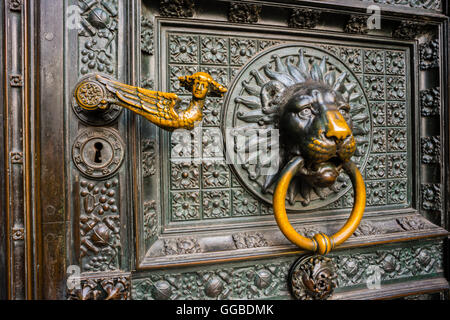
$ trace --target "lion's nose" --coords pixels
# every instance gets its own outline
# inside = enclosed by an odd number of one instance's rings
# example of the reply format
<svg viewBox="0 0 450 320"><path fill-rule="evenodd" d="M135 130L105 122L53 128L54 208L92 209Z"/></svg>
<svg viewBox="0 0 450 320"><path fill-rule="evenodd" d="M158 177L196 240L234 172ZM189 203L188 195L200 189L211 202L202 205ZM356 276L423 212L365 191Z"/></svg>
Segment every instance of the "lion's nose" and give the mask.
<svg viewBox="0 0 450 320"><path fill-rule="evenodd" d="M327 125L327 129L326 136L329 138L335 137L338 140L343 140L347 138L347 137L351 135L351 131L347 123L342 115L339 111L326 111Z"/></svg>

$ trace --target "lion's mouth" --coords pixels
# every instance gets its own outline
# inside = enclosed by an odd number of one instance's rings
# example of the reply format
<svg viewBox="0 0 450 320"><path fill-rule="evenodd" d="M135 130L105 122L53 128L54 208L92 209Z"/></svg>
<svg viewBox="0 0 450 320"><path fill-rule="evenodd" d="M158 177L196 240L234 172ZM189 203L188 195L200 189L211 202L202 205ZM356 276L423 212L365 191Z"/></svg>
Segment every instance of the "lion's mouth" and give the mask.
<svg viewBox="0 0 450 320"><path fill-rule="evenodd" d="M343 161L337 156L335 156L331 158L326 162L328 162L334 165L336 169L337 170L341 170L343 165Z"/></svg>
<svg viewBox="0 0 450 320"><path fill-rule="evenodd" d="M312 184L310 185L321 187L329 187L333 185L340 173L344 163L344 161L337 156L333 156L326 161L318 163L318 162L312 164L308 167L305 167L300 170L300 174L308 178L305 180Z"/></svg>

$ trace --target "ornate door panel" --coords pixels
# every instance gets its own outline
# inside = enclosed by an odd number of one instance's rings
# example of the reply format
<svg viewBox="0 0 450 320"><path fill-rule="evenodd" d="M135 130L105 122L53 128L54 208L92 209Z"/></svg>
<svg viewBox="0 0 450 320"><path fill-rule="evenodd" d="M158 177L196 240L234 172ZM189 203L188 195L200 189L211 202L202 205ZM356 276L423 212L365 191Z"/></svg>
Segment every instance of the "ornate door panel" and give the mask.
<svg viewBox="0 0 450 320"><path fill-rule="evenodd" d="M7 285L10 298L36 297L57 299L385 299L428 293L444 296L449 284L444 275L447 257L444 248L448 233L448 131L447 18L442 1L399 1L396 5L377 1L268 1L264 2L179 0L175 1L71 1L55 6L52 2L9 4L4 18L26 34L35 28L40 36L37 47L23 49L28 58L35 49L40 70L21 71L38 80L36 108L21 116L16 81L6 86L10 124L5 122L5 131L11 142L3 147L9 170L24 168L25 185L34 196L27 211L13 205L19 201L17 175L5 170L5 180L9 187L5 195L12 206L5 207ZM275 186L270 177L279 177L292 152L287 144L271 144L279 136L261 136L263 132L279 132L278 118L272 110L278 93L313 82L332 85L331 95L345 98L349 107L344 116L351 125L356 150L351 158L364 179L367 199L362 221L349 239L327 254L301 260L308 252L291 243L281 232L273 216ZM299 235L312 238L339 233L349 216L355 197L351 179L342 173L332 185L311 185L298 178L296 192L289 191L285 204L292 227ZM152 91L175 93L180 99L181 111L190 108L191 95L178 78L203 72L229 91L222 97L206 97L202 121L192 130L166 131L123 107L111 94L119 85L126 98L138 96L142 104ZM312 282L318 281L312 269L324 270L329 286L313 294L298 277L309 270ZM31 147L26 151L15 145L14 117L25 117L24 134ZM36 161L17 162L17 153L36 151ZM83 107L100 102L103 93L109 108L90 111ZM5 64L8 80L18 71L10 59ZM27 292L14 289L20 279L30 284ZM251 140L254 130L259 130L257 148ZM34 267L23 274L20 263ZM25 242L35 233L37 242ZM23 91L26 97L34 98L33 92ZM26 235L17 237L17 227ZM39 16L28 16L35 8ZM239 135L247 137L239 146Z"/></svg>

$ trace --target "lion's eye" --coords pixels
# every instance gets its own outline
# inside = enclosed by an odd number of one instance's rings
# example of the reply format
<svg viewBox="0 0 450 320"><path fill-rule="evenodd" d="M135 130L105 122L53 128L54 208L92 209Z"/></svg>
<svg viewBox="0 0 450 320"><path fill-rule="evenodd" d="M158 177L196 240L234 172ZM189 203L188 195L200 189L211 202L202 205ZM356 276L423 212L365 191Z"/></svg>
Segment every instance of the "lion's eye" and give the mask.
<svg viewBox="0 0 450 320"><path fill-rule="evenodd" d="M306 118L311 116L312 115L312 111L311 108L307 107L303 109L299 112L298 111L299 116Z"/></svg>

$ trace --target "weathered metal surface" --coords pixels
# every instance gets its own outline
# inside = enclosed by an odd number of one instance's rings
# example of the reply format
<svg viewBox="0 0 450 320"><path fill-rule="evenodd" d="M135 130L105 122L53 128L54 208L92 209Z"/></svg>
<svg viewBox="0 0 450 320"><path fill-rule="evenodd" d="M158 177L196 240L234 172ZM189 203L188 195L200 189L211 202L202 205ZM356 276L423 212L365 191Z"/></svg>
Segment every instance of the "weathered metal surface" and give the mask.
<svg viewBox="0 0 450 320"><path fill-rule="evenodd" d="M140 276L136 275L132 280L132 299L266 299L293 298L289 292L290 281L288 274L297 257L273 259L198 268L178 269L171 271L154 271ZM348 250L331 253L328 257L335 266L333 273L337 278L331 281L336 283L335 293L330 297L334 299L344 297L353 292L366 295L366 298L381 298L374 289L376 284L378 289L389 289L395 292L395 286L388 286L396 282L399 287L415 279L434 279L438 284L441 291L449 286L443 281L442 246L438 241L427 243L411 243L411 247L395 246L381 246L360 250Z"/></svg>
<svg viewBox="0 0 450 320"><path fill-rule="evenodd" d="M446 19L441 1L314 1L298 3L290 0L268 1L251 7L251 15L245 15L246 1L234 5L229 1L210 1L199 11L196 1L176 1L169 6L167 1L74 1L56 4L52 1L2 1L3 19L13 18L10 24L2 23L3 28L24 27L19 20L27 13L29 24L14 41L30 40L33 34L40 35L36 42L28 41L28 61L19 68L9 57L20 52L7 50L8 46L21 47L6 40L2 43L2 59L7 76L2 77L4 110L13 112L3 114L3 131L9 143L1 147L5 156L3 166L19 172L5 170L5 185L13 186L11 209L5 207L7 237L10 247L6 254L7 274L6 285L15 297L66 298L66 267L72 265L87 266L81 273L91 272L97 298L127 297L129 291L122 275L133 283L132 298L242 298L289 297L286 287L287 272L295 257L285 259L277 256L295 251L276 228L270 208L242 184L225 162L170 165L173 149L170 136L149 123L126 113L95 125L117 130L125 144L123 164L112 177L102 180L83 177L71 160L71 147L79 133L94 124L80 119L71 107L71 93L80 79L90 73L105 73L121 82L154 90L181 92L173 79L180 73L208 72L229 87L241 69L257 54L279 43L310 42L336 58L359 78L370 103L367 107L371 129L387 142L370 153L365 172L368 193L368 209L361 225L333 259L339 260L338 274L344 285L337 288L333 298L387 298L445 289L440 241L447 233L442 227L448 228L448 123ZM294 225L301 234L336 231L348 215L349 197L345 195L336 202L291 218ZM224 99L210 98L200 134L200 149L188 148L192 154L216 144L216 134L220 129ZM90 184L99 187L99 195L85 194L99 200L103 185L117 178L113 199L105 218L98 214L102 206L84 206L83 195ZM379 263L383 266L381 291L365 288L365 267L354 268L355 260L360 265ZM379 4L383 11L381 30L365 29L361 18L369 4ZM62 27L71 5L81 6L81 28ZM94 227L82 234L84 215L99 218ZM22 123L16 122L21 116L20 99L29 99ZM39 81L26 73L33 73L35 61L40 66ZM204 265L216 261L247 260L243 263ZM107 252L114 252L110 265L102 262ZM37 242L30 245L30 229L35 229ZM95 245L81 256L87 239ZM395 247L379 247L385 242L396 242ZM188 293L187 284L195 284L196 289ZM411 243L416 238L436 241ZM12 39L11 29L7 29L5 39ZM214 147L206 149L214 159ZM263 265L251 259L265 258ZM33 253L37 260L30 260L28 253ZM161 270L164 265L178 269ZM29 90L22 98L17 94Z"/></svg>

